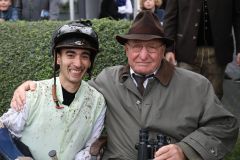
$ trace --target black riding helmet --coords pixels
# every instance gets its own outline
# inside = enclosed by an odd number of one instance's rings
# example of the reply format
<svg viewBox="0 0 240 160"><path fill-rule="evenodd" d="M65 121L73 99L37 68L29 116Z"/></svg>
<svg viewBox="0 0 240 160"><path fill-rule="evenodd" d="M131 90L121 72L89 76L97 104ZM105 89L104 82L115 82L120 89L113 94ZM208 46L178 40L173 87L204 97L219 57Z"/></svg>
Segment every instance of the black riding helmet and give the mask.
<svg viewBox="0 0 240 160"><path fill-rule="evenodd" d="M59 69L59 65L57 63L57 54L61 48L80 48L87 49L91 52L90 57L91 65L87 72L90 78L91 78L91 73L95 57L99 51L99 46L98 37L97 33L93 30L91 21L87 20L85 21L81 20L79 21L74 21L64 25L59 28L54 32L52 36L51 53L54 57L54 84L52 94L53 94L53 98L57 106L55 107L60 108L61 108L58 103L58 100L56 94L56 73Z"/></svg>
<svg viewBox="0 0 240 160"><path fill-rule="evenodd" d="M81 48L90 50L91 54L90 56L91 66L87 71L89 75L89 77L91 77L91 73L94 61L96 55L99 51L99 46L98 37L97 33L93 30L91 21L87 20L85 21L82 20L78 21L74 21L64 25L55 31L52 37L52 47L51 52L54 57L55 53L61 48ZM59 70L59 66L55 66L55 70Z"/></svg>

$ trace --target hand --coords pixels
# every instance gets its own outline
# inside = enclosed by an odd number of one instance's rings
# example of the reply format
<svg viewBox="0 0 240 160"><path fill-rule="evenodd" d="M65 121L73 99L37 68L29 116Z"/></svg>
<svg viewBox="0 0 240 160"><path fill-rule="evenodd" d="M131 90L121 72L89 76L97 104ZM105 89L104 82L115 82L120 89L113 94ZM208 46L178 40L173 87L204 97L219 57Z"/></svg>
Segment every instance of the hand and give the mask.
<svg viewBox="0 0 240 160"><path fill-rule="evenodd" d="M155 154L155 156L154 160L186 160L186 156L184 154L182 150L178 145L174 144L171 144L164 146L159 149Z"/></svg>
<svg viewBox="0 0 240 160"><path fill-rule="evenodd" d="M240 67L240 51L237 55L236 59L237 65L239 65Z"/></svg>
<svg viewBox="0 0 240 160"><path fill-rule="evenodd" d="M177 64L177 62L175 58L175 54L172 52L167 52L165 56L166 60L176 66Z"/></svg>
<svg viewBox="0 0 240 160"><path fill-rule="evenodd" d="M26 91L30 90L33 91L36 89L36 84L32 81L27 81L25 82L18 87L14 92L11 102L10 106L17 111L20 111L23 107L25 103L26 99Z"/></svg>
<svg viewBox="0 0 240 160"><path fill-rule="evenodd" d="M20 156L22 157L17 157L17 159L15 160L34 160L30 157Z"/></svg>

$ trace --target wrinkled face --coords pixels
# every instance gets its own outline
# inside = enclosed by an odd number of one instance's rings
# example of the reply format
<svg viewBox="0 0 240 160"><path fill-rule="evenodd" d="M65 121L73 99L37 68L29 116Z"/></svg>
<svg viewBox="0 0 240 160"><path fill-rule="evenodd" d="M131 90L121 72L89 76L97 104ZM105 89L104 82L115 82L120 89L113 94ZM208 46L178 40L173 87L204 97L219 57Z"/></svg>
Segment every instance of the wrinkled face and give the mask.
<svg viewBox="0 0 240 160"><path fill-rule="evenodd" d="M11 5L11 3L12 5L11 0L0 0L0 11L4 11L8 10L8 9Z"/></svg>
<svg viewBox="0 0 240 160"><path fill-rule="evenodd" d="M130 66L134 71L135 72L142 75L145 75L153 73L156 69L158 69L161 63L161 61L164 56L165 49L165 45L159 40L158 39L154 39L154 40L143 41L137 40L129 40L125 45L125 51L128 58L128 62Z"/></svg>
<svg viewBox="0 0 240 160"><path fill-rule="evenodd" d="M60 53L58 54L57 55L57 64L61 65L60 66L60 73L59 75L61 83L64 87L66 89L68 89L68 86L72 86L79 87L82 79L87 70L91 65L90 56L91 52L85 49L84 49L62 48L64 49L60 49Z"/></svg>
<svg viewBox="0 0 240 160"><path fill-rule="evenodd" d="M143 4L144 8L147 9L151 10L155 9L155 0L145 0Z"/></svg>

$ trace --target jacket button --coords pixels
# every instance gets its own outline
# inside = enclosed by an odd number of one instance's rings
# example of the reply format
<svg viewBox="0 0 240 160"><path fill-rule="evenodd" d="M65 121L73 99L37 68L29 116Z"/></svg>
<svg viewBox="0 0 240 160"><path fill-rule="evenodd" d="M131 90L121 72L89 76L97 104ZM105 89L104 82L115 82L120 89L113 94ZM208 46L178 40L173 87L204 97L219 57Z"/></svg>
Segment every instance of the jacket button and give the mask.
<svg viewBox="0 0 240 160"><path fill-rule="evenodd" d="M141 101L137 100L136 103L137 105L141 104Z"/></svg>
<svg viewBox="0 0 240 160"><path fill-rule="evenodd" d="M194 23L196 24L193 26L198 27L198 23Z"/></svg>
<svg viewBox="0 0 240 160"><path fill-rule="evenodd" d="M193 36L193 40L196 40L197 37L195 36Z"/></svg>
<svg viewBox="0 0 240 160"><path fill-rule="evenodd" d="M197 11L198 13L201 12L201 9L198 8Z"/></svg>
<svg viewBox="0 0 240 160"><path fill-rule="evenodd" d="M216 156L216 153L214 149L212 147L210 150L210 154L211 153Z"/></svg>

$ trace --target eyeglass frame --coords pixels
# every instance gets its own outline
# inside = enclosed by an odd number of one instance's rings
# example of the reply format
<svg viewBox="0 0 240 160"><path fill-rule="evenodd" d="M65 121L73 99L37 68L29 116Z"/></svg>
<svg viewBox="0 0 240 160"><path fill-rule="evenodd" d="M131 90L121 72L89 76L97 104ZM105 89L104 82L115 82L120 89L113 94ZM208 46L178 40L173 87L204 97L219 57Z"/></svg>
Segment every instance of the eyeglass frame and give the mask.
<svg viewBox="0 0 240 160"><path fill-rule="evenodd" d="M133 52L140 53L142 50L144 46L146 48L144 49L146 49L148 53L157 53L158 52L157 49L158 49L165 45L166 44L162 43L153 47L153 46L146 45L142 45L144 44L142 42L138 43L138 42L134 44L136 45L137 44L141 47L137 48L134 49L134 45L129 43L130 42L127 42L125 43L132 48L129 48L133 50ZM151 48L148 47L152 47L153 50L154 48L154 51L151 51Z"/></svg>

